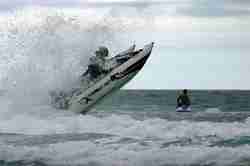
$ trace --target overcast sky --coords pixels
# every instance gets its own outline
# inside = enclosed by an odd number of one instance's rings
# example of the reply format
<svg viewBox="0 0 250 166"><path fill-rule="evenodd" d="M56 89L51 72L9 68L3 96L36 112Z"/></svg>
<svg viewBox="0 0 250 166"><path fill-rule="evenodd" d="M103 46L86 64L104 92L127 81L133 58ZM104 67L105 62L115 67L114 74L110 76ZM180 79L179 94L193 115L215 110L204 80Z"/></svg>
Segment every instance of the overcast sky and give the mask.
<svg viewBox="0 0 250 166"><path fill-rule="evenodd" d="M90 9L97 12L100 10L108 8L113 17L125 17L132 20L137 19L145 20L146 19L152 19L153 28L145 30L147 26L141 27L134 32L134 36L138 36L139 43L145 43L149 39L156 41L156 46L148 62L142 72L130 83L125 87L136 89L140 88L157 89L180 89L184 88L193 89L250 89L250 24L250 0L167 0L163 1L151 0L139 0L135 1L123 0L30 0L12 0L8 1L2 0L0 3L0 9L3 13L17 8L29 6L45 6ZM128 12L120 12L124 10Z"/></svg>

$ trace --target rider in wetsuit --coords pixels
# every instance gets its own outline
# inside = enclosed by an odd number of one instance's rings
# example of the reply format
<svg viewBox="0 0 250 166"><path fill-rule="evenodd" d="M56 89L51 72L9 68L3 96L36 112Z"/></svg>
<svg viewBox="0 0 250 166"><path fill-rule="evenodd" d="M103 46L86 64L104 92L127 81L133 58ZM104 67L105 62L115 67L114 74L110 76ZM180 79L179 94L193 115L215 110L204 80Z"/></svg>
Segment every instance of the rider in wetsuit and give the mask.
<svg viewBox="0 0 250 166"><path fill-rule="evenodd" d="M92 80L97 78L97 77L103 73L104 73L108 72L106 68L106 57L108 57L109 52L107 48L102 46L103 47L99 47L99 49L95 52L96 56L90 58L90 62L88 66L87 71L83 74L82 75L82 76L86 76L88 74L90 75L90 79Z"/></svg>
<svg viewBox="0 0 250 166"><path fill-rule="evenodd" d="M179 95L177 99L177 107L185 107L186 108L190 106L191 104L190 99L187 93L188 93L187 89L184 89L182 93L182 94Z"/></svg>

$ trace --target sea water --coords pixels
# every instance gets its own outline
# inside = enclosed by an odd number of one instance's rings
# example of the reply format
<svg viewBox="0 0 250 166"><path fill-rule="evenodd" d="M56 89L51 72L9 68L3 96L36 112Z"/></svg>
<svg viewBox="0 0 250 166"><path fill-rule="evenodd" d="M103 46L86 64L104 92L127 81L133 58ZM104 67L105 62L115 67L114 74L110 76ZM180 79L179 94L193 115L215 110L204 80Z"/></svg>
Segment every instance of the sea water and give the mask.
<svg viewBox="0 0 250 166"><path fill-rule="evenodd" d="M114 52L128 45L121 42L120 31L114 31L115 22L106 22L99 24L90 19L91 13L79 11L78 13L66 10L58 10L42 8L32 8L1 15L0 50L1 55L0 66L1 85L0 98L0 165L11 166L26 166L30 165L45 166L129 166L133 165L140 166L212 166L216 165L221 166L250 165L250 91L199 90L189 90L193 111L189 113L175 113L178 90L122 90L93 109L87 115L75 114L66 110L56 110L49 103L49 91L56 89L66 89L72 87L79 76L86 68L87 61L92 52L101 44L107 45Z"/></svg>
<svg viewBox="0 0 250 166"><path fill-rule="evenodd" d="M0 131L0 165L7 165L108 165L148 165L152 166L173 165L250 165L250 111L250 91L224 91L220 90L212 91L190 91L193 112L189 113L181 113L175 112L175 101L178 91L174 90L122 90L114 97L110 98L96 107L87 115L74 114L66 111L53 109L49 105L31 106L26 110L20 111L11 111L11 104L7 97L1 96Z"/></svg>

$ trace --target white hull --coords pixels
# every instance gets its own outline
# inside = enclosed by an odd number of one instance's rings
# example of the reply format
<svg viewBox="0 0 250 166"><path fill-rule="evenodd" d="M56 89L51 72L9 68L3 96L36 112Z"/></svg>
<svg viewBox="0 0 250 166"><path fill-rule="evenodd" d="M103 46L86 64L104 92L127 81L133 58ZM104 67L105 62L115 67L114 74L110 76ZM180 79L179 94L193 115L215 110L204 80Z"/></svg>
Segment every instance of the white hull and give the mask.
<svg viewBox="0 0 250 166"><path fill-rule="evenodd" d="M85 113L89 111L91 107L92 107L98 102L106 96L109 95L118 90L124 85L132 79L142 68L146 61L150 55L153 47L153 43L150 43L143 48L143 50L139 52L132 57L127 60L127 61L116 67L109 73L100 80L88 88L84 88L80 89L80 94L79 92L73 96L69 102L69 110L78 113Z"/></svg>

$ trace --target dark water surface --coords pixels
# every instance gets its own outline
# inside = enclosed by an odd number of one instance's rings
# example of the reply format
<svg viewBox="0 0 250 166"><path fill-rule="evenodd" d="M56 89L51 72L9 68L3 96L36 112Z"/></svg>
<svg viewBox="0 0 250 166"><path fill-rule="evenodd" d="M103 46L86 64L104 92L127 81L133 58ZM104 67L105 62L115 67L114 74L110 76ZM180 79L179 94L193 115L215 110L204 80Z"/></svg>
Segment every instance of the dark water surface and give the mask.
<svg viewBox="0 0 250 166"><path fill-rule="evenodd" d="M178 95L181 91L173 90L122 90L117 93L114 97L110 98L104 102L101 108L105 109L110 110L110 108L115 109L129 110L144 111L165 111L163 112L175 111L176 105L176 99ZM191 99L192 105L192 111L205 111L209 109L217 109L224 112L243 112L250 111L250 91L230 90L190 90L189 95Z"/></svg>

